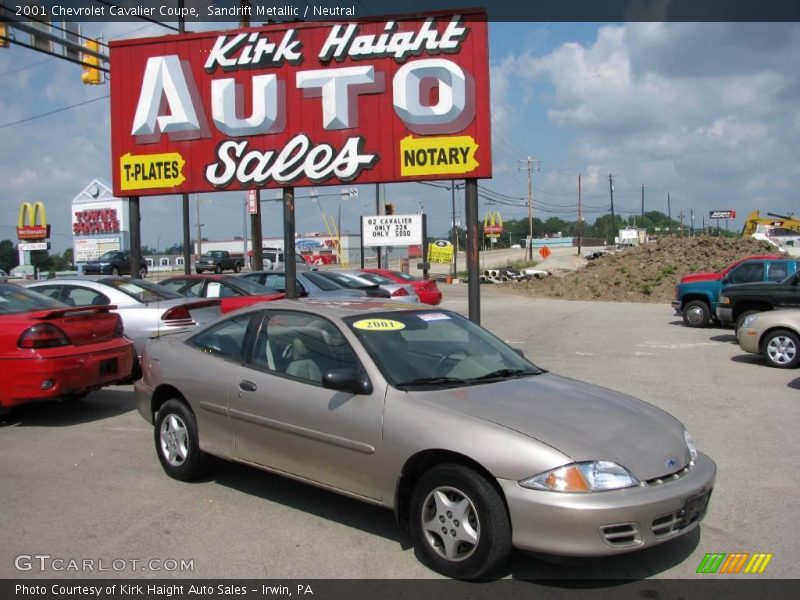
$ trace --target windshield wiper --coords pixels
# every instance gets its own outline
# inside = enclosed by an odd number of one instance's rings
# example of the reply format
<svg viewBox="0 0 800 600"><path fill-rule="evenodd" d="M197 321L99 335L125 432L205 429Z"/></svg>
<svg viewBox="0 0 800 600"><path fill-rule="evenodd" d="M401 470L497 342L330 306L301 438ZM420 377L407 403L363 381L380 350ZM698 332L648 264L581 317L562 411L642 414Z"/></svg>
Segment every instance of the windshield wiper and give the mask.
<svg viewBox="0 0 800 600"><path fill-rule="evenodd" d="M524 369L513 369L503 368L477 377L471 378L467 381L473 382L482 381L488 381L498 379L503 379L527 376L539 375L542 371L532 371Z"/></svg>
<svg viewBox="0 0 800 600"><path fill-rule="evenodd" d="M462 384L467 382L463 379L450 377L425 377L399 383L395 385L396 388L401 389L408 387L435 385Z"/></svg>

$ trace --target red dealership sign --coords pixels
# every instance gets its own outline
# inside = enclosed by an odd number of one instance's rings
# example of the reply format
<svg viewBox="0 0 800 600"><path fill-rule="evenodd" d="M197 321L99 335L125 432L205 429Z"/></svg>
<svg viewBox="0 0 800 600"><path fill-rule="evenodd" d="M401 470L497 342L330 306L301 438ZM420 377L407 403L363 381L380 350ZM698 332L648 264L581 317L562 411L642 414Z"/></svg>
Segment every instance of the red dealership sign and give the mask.
<svg viewBox="0 0 800 600"><path fill-rule="evenodd" d="M491 177L488 59L486 15L478 10L454 13L353 22L283 23L263 27L114 42L110 43L113 177L115 195L124 196L315 185Z"/></svg>

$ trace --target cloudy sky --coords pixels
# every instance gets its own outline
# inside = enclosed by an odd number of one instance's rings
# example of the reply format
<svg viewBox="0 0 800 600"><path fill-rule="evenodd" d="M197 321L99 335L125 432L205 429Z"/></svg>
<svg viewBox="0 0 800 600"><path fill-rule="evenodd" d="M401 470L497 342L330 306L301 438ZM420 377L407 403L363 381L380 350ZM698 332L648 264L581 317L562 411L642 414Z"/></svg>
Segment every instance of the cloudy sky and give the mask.
<svg viewBox="0 0 800 600"><path fill-rule="evenodd" d="M693 209L697 228L710 209L735 209L740 217L730 227L740 228L744 217L753 209L778 213L800 212L800 24L671 23L581 24L491 23L490 34L494 179L481 182L482 193L502 201L494 206L506 219L526 217L527 179L518 162L532 156L538 169L533 173L536 216L575 219L577 203L577 174L581 173L588 220L609 212L609 172L614 175L615 208L624 215L640 213L641 185L645 184L645 209L666 211L669 192L673 216ZM54 231L53 249L62 250L71 244L69 212L71 200L94 178L111 182L108 86L83 86L80 67L18 47L0 50L0 239L14 239L18 208L21 201L45 201ZM341 205L343 231L357 231L358 216L374 211L374 186L361 186L359 200L340 201L335 188L319 188L323 195L318 204L302 198L308 191L298 190L297 229L302 232L324 231L320 210L336 215ZM418 184L386 185L386 194L400 213L426 211L432 235L446 234L451 216L450 191ZM165 247L181 240L180 196L142 198L143 244ZM204 236L227 240L242 233L243 193L233 192L200 196ZM97 23L84 26L84 34L102 33L107 39L165 34L156 26ZM281 208L276 202L265 204L264 234L282 236ZM481 198L481 217L492 201Z"/></svg>

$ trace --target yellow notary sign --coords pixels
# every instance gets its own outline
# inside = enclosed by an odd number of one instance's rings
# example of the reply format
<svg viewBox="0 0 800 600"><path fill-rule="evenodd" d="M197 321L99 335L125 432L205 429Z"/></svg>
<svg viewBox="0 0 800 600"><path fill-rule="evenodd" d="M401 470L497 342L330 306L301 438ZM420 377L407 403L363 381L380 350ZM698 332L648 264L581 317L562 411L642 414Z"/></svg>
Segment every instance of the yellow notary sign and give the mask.
<svg viewBox="0 0 800 600"><path fill-rule="evenodd" d="M177 152L146 155L133 155L128 153L120 157L120 186L122 190L134 190L175 187L181 184L186 180L182 172L185 162L182 156Z"/></svg>
<svg viewBox="0 0 800 600"><path fill-rule="evenodd" d="M479 146L471 136L458 136L415 138L409 135L400 141L401 176L457 174L467 173L477 168L479 164L474 157Z"/></svg>
<svg viewBox="0 0 800 600"><path fill-rule="evenodd" d="M372 318L357 321L353 323L353 327L360 330L377 331L393 331L405 329L405 324L396 320Z"/></svg>

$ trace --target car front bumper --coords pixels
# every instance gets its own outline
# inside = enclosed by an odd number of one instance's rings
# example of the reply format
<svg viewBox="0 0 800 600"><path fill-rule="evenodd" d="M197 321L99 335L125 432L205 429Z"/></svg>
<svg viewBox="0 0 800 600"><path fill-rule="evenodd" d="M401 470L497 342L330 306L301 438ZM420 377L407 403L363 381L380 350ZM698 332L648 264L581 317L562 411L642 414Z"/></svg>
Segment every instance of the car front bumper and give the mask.
<svg viewBox="0 0 800 600"><path fill-rule="evenodd" d="M99 345L93 352L52 349L42 350L28 358L3 360L2 368L5 372L0 381L0 405L12 406L34 401L53 399L86 392L127 380L131 376L135 354L133 344L122 337ZM47 381L48 389L41 388Z"/></svg>
<svg viewBox="0 0 800 600"><path fill-rule="evenodd" d="M673 539L694 529L704 517L716 476L716 465L709 457L700 453L694 466L682 477L659 484L648 484L622 490L590 493L565 493L533 490L522 487L515 480L497 479L506 497L512 525L513 545L518 549L562 556L599 556L619 554L652 546Z"/></svg>
<svg viewBox="0 0 800 600"><path fill-rule="evenodd" d="M751 353L759 353L758 343L762 331L750 328L740 327L737 334L738 343L743 351Z"/></svg>
<svg viewBox="0 0 800 600"><path fill-rule="evenodd" d="M718 320L722 323L729 323L733 321L733 312L731 307L718 305L716 309L716 315Z"/></svg>

